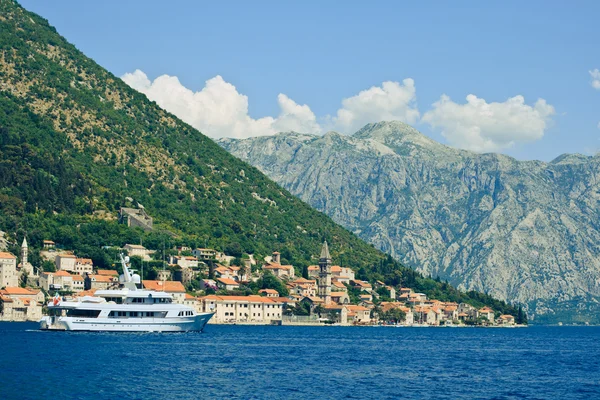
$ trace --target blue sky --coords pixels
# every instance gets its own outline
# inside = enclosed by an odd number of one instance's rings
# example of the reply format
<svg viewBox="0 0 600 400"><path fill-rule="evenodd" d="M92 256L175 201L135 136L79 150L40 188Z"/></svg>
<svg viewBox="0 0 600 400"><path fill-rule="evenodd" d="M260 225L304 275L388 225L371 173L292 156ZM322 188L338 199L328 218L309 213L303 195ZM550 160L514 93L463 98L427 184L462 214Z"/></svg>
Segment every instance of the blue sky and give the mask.
<svg viewBox="0 0 600 400"><path fill-rule="evenodd" d="M592 154L600 149L600 90L593 88L591 70L600 69L599 30L600 2L577 2L577 8L566 2L539 1L519 2L422 2L279 2L115 1L99 2L22 0L20 4L44 17L83 52L119 77L131 73L129 83L211 136L224 136L231 129L240 137L296 128L321 132L332 129L353 133L355 127L376 117L397 116L440 142L480 151L500 151L521 159L550 160L565 152ZM524 101L515 100L508 105L507 99L522 96ZM442 94L450 98L440 103ZM234 119L237 125L226 125Z"/></svg>

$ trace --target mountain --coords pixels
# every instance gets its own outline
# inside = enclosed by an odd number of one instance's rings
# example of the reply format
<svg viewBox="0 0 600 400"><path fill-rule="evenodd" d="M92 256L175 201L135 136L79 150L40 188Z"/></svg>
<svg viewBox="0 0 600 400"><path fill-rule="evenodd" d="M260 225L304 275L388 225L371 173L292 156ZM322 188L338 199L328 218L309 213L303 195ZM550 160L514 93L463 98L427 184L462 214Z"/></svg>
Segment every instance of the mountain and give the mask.
<svg viewBox="0 0 600 400"><path fill-rule="evenodd" d="M330 132L322 136L288 133L242 140L224 139L219 143L230 152L260 169L291 192L385 252L424 273L444 279L464 289L478 290L509 301L527 304L530 316L538 322L600 322L600 190L600 156L563 155L549 163L537 161L519 161L501 154L479 154L447 147L428 138L410 126L399 122L382 122L368 125L351 136Z"/></svg>
<svg viewBox="0 0 600 400"><path fill-rule="evenodd" d="M181 244L212 247L238 257L250 252L260 259L275 250L282 252L282 261L293 263L300 270L316 262L321 244L326 239L329 243L334 260L352 266L363 279L380 279L394 285L407 285L441 300L465 301L475 305L487 304L499 311L516 315L516 309L477 292L461 293L446 283L426 278L385 255L283 189L256 169L229 154L213 141L152 102L80 52L43 19L9 0L0 0L0 230L8 232L13 246L18 246L17 237L26 234L31 247L40 249L42 240L50 238L84 257L91 257L97 266L108 267L112 260L103 246L142 242L148 247L156 249ZM122 206L141 207L154 219L154 230L147 232L116 223L117 213ZM36 263L36 252L30 252L30 260Z"/></svg>

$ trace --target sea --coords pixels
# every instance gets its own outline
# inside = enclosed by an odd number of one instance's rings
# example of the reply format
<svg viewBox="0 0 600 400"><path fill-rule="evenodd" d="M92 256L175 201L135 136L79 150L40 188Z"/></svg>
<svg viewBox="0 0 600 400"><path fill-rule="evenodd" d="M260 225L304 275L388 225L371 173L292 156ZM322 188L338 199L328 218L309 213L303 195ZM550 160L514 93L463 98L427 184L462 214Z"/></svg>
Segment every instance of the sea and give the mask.
<svg viewBox="0 0 600 400"><path fill-rule="evenodd" d="M42 332L32 323L0 323L0 399L372 399L600 399L600 327L533 327L512 329L482 328L330 327L208 325L203 333L112 333Z"/></svg>

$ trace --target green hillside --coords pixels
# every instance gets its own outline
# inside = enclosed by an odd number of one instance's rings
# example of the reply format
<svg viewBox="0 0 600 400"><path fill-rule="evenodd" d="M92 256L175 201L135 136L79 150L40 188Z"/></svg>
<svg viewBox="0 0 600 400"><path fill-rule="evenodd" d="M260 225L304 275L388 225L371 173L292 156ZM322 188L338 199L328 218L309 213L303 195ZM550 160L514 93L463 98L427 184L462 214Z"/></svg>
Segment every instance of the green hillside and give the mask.
<svg viewBox="0 0 600 400"><path fill-rule="evenodd" d="M315 263L323 239L329 241L334 263L350 264L363 278L384 280L389 284L409 286L442 300L468 301L476 305L487 304L501 311L516 314L515 309L478 293L462 294L446 284L425 278L388 257L296 198L254 168L232 156L207 137L162 109L77 50L63 38L42 18L25 10L13 1L0 0L0 229L12 235L26 232L33 246L39 247L42 239L51 238L102 265L110 262L100 247L144 240L145 245L158 247L163 242L215 247L233 255L252 253L260 257L278 249L284 259L300 268ZM126 228L115 221L120 206L142 204L155 221L155 231L148 233Z"/></svg>

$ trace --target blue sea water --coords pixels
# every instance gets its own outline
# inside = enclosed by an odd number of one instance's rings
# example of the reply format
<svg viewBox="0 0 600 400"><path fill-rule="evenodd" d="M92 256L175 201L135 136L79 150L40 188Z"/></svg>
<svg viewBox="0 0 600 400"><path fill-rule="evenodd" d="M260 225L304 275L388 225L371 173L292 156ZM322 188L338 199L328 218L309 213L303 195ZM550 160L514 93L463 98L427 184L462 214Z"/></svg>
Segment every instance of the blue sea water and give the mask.
<svg viewBox="0 0 600 400"><path fill-rule="evenodd" d="M0 399L281 399L600 399L600 327L531 327L526 329L325 327L220 326L210 324L203 333L156 334L40 332L36 324L20 323L0 323Z"/></svg>

